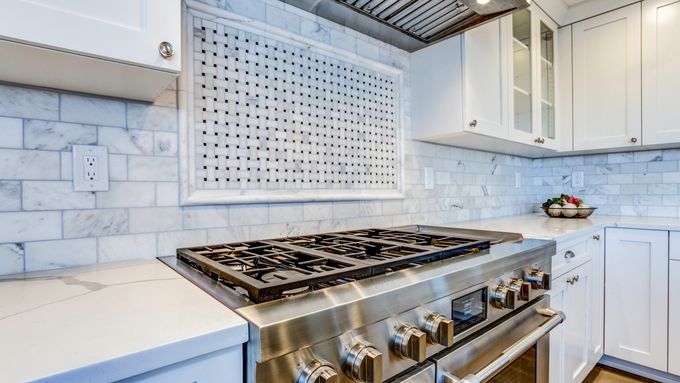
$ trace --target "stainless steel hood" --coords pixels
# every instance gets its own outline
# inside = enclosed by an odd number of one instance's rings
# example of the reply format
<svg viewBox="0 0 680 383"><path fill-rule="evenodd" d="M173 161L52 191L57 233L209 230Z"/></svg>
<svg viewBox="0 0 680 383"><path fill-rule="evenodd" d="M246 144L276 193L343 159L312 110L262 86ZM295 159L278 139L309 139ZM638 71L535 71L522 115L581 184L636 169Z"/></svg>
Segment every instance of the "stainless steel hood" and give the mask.
<svg viewBox="0 0 680 383"><path fill-rule="evenodd" d="M411 52L415 51L442 39L458 34L478 25L529 6L528 0L281 0L284 2L385 42Z"/></svg>

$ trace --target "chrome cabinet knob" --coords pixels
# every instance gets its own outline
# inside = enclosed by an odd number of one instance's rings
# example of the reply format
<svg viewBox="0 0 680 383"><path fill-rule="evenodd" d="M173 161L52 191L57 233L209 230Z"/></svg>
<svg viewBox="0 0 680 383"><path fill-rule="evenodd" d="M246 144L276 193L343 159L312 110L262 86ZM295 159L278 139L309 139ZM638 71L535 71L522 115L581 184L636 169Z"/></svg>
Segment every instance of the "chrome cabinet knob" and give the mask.
<svg viewBox="0 0 680 383"><path fill-rule="evenodd" d="M575 257L576 255L573 251L569 250L567 250L564 255L565 258L570 259Z"/></svg>
<svg viewBox="0 0 680 383"><path fill-rule="evenodd" d="M374 347L360 341L351 348L345 360L344 368L347 376L357 382L366 383L378 383L382 382L382 353Z"/></svg>
<svg viewBox="0 0 680 383"><path fill-rule="evenodd" d="M307 364L297 379L296 383L337 383L338 379L338 374L331 364L327 362L318 360L314 360Z"/></svg>
<svg viewBox="0 0 680 383"><path fill-rule="evenodd" d="M567 279L567 283L571 284L572 285L579 281L580 278L578 274Z"/></svg>
<svg viewBox="0 0 680 383"><path fill-rule="evenodd" d="M425 333L421 331L416 327L407 325L403 325L398 329L393 342L393 350L399 357L411 359L419 363L424 361L426 356L426 352L427 338Z"/></svg>
<svg viewBox="0 0 680 383"><path fill-rule="evenodd" d="M453 320L447 318L443 315L437 313L433 313L427 316L425 324L425 331L428 335L428 338L432 343L439 344L446 347L453 345L454 335L454 324Z"/></svg>
<svg viewBox="0 0 680 383"><path fill-rule="evenodd" d="M539 144L543 144L545 143L545 139L541 137L539 137L535 139L534 142Z"/></svg>
<svg viewBox="0 0 680 383"><path fill-rule="evenodd" d="M630 140L631 143L637 143L638 139L636 137L632 137Z"/></svg>
<svg viewBox="0 0 680 383"><path fill-rule="evenodd" d="M595 234L594 236L593 234L593 239L596 240L600 241L598 240L600 240L600 236L599 234Z"/></svg>
<svg viewBox="0 0 680 383"><path fill-rule="evenodd" d="M491 291L491 302L492 306L501 309L515 309L515 291L506 286L502 285L498 285Z"/></svg>
<svg viewBox="0 0 680 383"><path fill-rule="evenodd" d="M476 127L478 123L476 119L469 122L469 127L472 128Z"/></svg>
<svg viewBox="0 0 680 383"><path fill-rule="evenodd" d="M524 279L530 283L532 288L537 289L549 290L551 283L551 274L543 272L535 269L527 272Z"/></svg>
<svg viewBox="0 0 680 383"><path fill-rule="evenodd" d="M523 279L515 278L508 283L508 287L514 291L517 298L522 301L528 301L530 296L531 284L522 280Z"/></svg>
<svg viewBox="0 0 680 383"><path fill-rule="evenodd" d="M173 57L175 53L174 51L174 47L169 42L165 41L159 44L159 52L162 57L167 59Z"/></svg>

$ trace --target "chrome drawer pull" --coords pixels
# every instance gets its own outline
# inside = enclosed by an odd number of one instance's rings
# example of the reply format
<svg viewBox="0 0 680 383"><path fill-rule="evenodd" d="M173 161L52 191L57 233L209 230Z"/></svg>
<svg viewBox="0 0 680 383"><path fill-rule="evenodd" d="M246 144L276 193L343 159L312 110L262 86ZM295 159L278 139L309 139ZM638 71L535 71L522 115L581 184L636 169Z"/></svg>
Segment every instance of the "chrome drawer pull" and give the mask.
<svg viewBox="0 0 680 383"><path fill-rule="evenodd" d="M461 379L445 371L442 374L442 383L481 383L494 376L498 371L502 370L534 345L540 339L565 320L565 315L561 312L548 309L539 310L539 314L550 317L549 320L508 348L502 352L500 356L484 367L473 374L468 375Z"/></svg>
<svg viewBox="0 0 680 383"><path fill-rule="evenodd" d="M574 258L576 255L573 251L569 250L565 252L564 257L568 259Z"/></svg>
<svg viewBox="0 0 680 383"><path fill-rule="evenodd" d="M600 240L600 236L599 234L595 234L594 236L593 234L593 239L600 241L598 240Z"/></svg>

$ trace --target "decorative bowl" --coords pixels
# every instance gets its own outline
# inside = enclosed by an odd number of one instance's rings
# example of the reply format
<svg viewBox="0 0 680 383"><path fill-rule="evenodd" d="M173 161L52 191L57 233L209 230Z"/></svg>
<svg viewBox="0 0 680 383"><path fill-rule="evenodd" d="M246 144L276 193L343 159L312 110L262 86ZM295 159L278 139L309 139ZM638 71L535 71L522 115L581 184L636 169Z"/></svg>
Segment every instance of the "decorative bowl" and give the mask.
<svg viewBox="0 0 680 383"><path fill-rule="evenodd" d="M542 209L548 217L559 218L586 218L592 214L597 208L595 207L590 207L580 208L582 207L574 208L549 208L546 207Z"/></svg>

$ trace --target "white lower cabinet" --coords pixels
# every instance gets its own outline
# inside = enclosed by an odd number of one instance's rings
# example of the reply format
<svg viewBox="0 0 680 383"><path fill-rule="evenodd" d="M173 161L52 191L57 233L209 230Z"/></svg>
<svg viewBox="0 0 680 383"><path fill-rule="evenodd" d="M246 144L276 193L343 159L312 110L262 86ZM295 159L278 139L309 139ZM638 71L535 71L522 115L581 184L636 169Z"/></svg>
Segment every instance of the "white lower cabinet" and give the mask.
<svg viewBox="0 0 680 383"><path fill-rule="evenodd" d="M604 231L599 231L564 245L558 243L558 250L553 263L554 276L550 292L552 308L564 312L566 316L565 322L550 334L550 383L581 383L603 355L603 313L604 271L603 267L604 255Z"/></svg>
<svg viewBox="0 0 680 383"><path fill-rule="evenodd" d="M606 230L605 306L605 354L623 360L662 371L667 371L668 327L668 273L669 235L667 231L610 228Z"/></svg>
<svg viewBox="0 0 680 383"><path fill-rule="evenodd" d="M596 365L604 353L604 322L605 260L605 235L604 230L599 230L588 239L587 251L591 259L591 271L590 296L592 301L591 305L590 322L589 359L589 370Z"/></svg>
<svg viewBox="0 0 680 383"><path fill-rule="evenodd" d="M552 363L550 367L551 373L551 383L581 382L586 377L590 370L589 363L591 329L592 301L591 295L592 273L592 262L588 262L554 280L551 293L551 306L565 313L566 319L561 328L560 333L554 333L555 339L551 337L551 350L554 342L557 354L562 356L561 360L562 364Z"/></svg>
<svg viewBox="0 0 680 383"><path fill-rule="evenodd" d="M668 372L680 376L680 260L670 260L669 265L669 325L668 329L669 333L668 342Z"/></svg>
<svg viewBox="0 0 680 383"><path fill-rule="evenodd" d="M220 383L243 382L243 374L242 345L232 347L196 357L192 359L181 362L128 378L120 381L122 383L157 383L180 382L207 383Z"/></svg>

